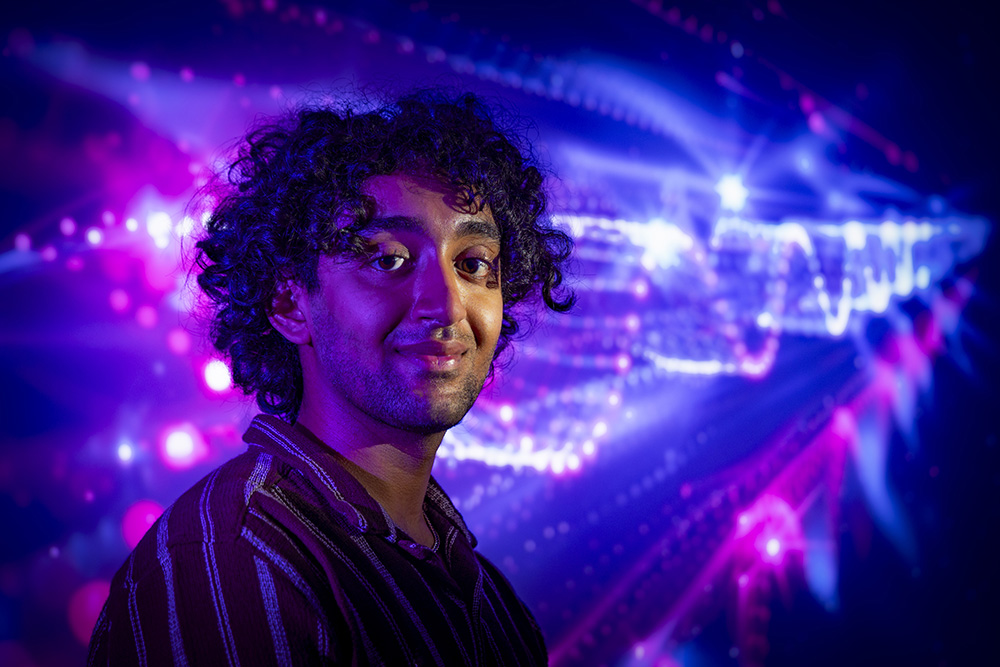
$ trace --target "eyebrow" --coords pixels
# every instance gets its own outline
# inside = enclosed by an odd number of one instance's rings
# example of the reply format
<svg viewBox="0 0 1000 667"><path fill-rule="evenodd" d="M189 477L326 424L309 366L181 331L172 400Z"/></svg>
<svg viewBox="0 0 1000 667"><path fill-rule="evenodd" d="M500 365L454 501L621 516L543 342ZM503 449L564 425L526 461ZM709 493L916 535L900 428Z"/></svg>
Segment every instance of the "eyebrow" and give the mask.
<svg viewBox="0 0 1000 667"><path fill-rule="evenodd" d="M424 233L426 227L419 218L404 216L390 216L374 219L366 226L365 231L406 231L416 233ZM499 242L501 238L498 226L492 221L480 219L468 219L462 221L456 226L455 231L458 237L471 236L482 236Z"/></svg>

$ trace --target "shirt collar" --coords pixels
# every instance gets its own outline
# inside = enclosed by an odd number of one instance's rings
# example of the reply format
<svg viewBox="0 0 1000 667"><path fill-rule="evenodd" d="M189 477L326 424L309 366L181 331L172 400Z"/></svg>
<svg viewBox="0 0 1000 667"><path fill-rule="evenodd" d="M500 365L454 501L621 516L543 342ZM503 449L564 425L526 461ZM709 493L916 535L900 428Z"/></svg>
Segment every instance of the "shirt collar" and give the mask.
<svg viewBox="0 0 1000 667"><path fill-rule="evenodd" d="M256 416L243 437L248 444L258 446L300 472L328 499L332 508L342 514L347 521L363 532L372 532L385 536L391 543L398 540L398 529L382 507L353 476L342 467L329 447L298 430L276 416L263 414ZM429 481L424 505L459 530L473 548L477 541L467 527L464 520L444 491L432 476Z"/></svg>

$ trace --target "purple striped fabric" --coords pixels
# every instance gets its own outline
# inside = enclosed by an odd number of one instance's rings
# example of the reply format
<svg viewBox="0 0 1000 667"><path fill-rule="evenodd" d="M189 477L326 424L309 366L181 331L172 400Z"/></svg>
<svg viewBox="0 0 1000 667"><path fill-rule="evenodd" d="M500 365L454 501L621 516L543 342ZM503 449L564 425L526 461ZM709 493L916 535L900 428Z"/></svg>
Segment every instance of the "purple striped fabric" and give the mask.
<svg viewBox="0 0 1000 667"><path fill-rule="evenodd" d="M258 416L245 435L248 451L217 469L179 498L148 532L115 577L91 641L88 665L542 665L547 663L546 647L536 622L497 568L474 550L475 540L443 490L432 478L425 501L426 514L441 540L437 553L411 540L324 447L275 417Z"/></svg>

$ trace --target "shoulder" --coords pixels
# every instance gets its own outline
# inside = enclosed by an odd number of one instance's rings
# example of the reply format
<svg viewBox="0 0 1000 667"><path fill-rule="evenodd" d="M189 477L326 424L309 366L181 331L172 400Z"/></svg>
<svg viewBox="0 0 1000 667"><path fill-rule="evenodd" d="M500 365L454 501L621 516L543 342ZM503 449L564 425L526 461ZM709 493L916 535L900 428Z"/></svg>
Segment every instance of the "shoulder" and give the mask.
<svg viewBox="0 0 1000 667"><path fill-rule="evenodd" d="M212 545L212 549L223 557L237 556L242 552L254 552L253 545L247 539L247 524L254 522L253 515L261 513L259 507L267 504L274 491L295 471L260 448L250 447L247 451L213 470L177 498L148 530L116 577L121 580L129 568L132 581L141 580L152 571L162 571L165 560L177 561L191 555L200 558L204 545Z"/></svg>

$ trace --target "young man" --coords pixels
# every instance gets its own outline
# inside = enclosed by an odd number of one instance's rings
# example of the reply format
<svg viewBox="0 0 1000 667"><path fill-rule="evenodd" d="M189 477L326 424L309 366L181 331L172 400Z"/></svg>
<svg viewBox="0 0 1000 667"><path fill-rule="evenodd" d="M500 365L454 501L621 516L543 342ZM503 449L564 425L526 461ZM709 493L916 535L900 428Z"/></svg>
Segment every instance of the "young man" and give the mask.
<svg viewBox="0 0 1000 667"><path fill-rule="evenodd" d="M547 655L538 625L499 570L474 550L475 539L430 472L445 431L459 422L474 403L497 357L518 330L515 306L537 299L558 312L569 309L573 296L559 290L572 241L547 223L541 175L514 135L501 129L488 108L470 94L454 100L423 92L369 112L311 107L251 132L232 166L198 248L199 283L213 306L213 342L230 360L235 383L256 397L262 410L245 435L248 451L212 472L165 511L118 572L91 641L90 664L336 664L435 665L546 664Z"/></svg>

